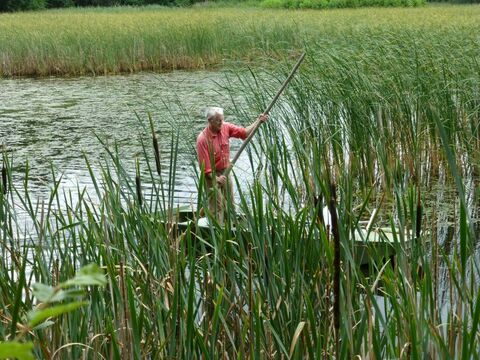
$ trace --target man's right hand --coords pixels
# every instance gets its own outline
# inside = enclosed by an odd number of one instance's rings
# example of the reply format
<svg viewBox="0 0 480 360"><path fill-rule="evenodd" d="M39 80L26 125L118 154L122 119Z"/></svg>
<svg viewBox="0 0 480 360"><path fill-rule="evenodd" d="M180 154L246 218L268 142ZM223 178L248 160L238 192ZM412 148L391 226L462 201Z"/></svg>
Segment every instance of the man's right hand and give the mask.
<svg viewBox="0 0 480 360"><path fill-rule="evenodd" d="M259 115L257 119L258 121L262 122L262 123L267 121L269 117L269 116L270 115L266 114L263 113Z"/></svg>
<svg viewBox="0 0 480 360"><path fill-rule="evenodd" d="M226 176L224 175L219 175L221 176L217 176L216 179L217 184L221 186L225 186L224 185L226 182Z"/></svg>

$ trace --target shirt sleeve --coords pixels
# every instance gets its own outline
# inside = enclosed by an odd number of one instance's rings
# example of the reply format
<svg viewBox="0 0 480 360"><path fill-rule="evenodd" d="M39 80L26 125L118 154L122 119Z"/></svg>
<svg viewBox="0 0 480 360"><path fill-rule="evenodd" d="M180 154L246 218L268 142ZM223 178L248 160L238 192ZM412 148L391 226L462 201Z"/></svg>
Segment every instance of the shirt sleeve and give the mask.
<svg viewBox="0 0 480 360"><path fill-rule="evenodd" d="M247 136L246 133L246 129L242 127L229 123L224 123L227 124L229 132L229 137L238 138L245 140Z"/></svg>
<svg viewBox="0 0 480 360"><path fill-rule="evenodd" d="M208 174L212 172L211 166L210 155L209 157L208 145L206 139L203 137L199 137L197 140L197 154L199 162L200 170L203 166L205 174Z"/></svg>

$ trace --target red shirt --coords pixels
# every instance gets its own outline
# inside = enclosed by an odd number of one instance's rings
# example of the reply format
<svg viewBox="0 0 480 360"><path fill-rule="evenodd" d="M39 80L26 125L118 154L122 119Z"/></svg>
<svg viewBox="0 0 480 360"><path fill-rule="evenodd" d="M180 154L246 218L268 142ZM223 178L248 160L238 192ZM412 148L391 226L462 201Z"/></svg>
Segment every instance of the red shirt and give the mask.
<svg viewBox="0 0 480 360"><path fill-rule="evenodd" d="M230 165L230 154L229 139L230 137L239 138L244 140L247 136L245 128L237 126L223 121L219 134L215 134L210 130L208 126L200 133L197 139L197 153L200 167L204 166L206 175L212 171L211 165L214 158L215 168L217 172L225 169Z"/></svg>

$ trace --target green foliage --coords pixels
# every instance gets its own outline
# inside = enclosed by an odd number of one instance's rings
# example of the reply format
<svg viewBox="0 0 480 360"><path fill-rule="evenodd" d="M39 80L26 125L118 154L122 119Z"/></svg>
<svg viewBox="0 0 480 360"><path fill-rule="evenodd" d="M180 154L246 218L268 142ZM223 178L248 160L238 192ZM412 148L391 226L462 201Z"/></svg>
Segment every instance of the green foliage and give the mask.
<svg viewBox="0 0 480 360"><path fill-rule="evenodd" d="M264 7L273 8L280 8L284 7L284 0L264 0L262 3L262 4Z"/></svg>
<svg viewBox="0 0 480 360"><path fill-rule="evenodd" d="M181 7L185 7L189 6L193 4L193 0L175 0L175 5Z"/></svg>
<svg viewBox="0 0 480 360"><path fill-rule="evenodd" d="M46 8L59 8L70 7L75 6L74 0L47 0L46 6L48 7Z"/></svg>
<svg viewBox="0 0 480 360"><path fill-rule="evenodd" d="M65 282L58 285L58 287L62 289L69 288L73 286L85 287L86 286L103 286L107 283L104 275L100 268L95 264L90 264L80 269L73 279L68 280Z"/></svg>
<svg viewBox="0 0 480 360"><path fill-rule="evenodd" d="M32 10L36 10L45 9L47 2L47 0L2 0L0 3L0 11L19 11Z"/></svg>
<svg viewBox="0 0 480 360"><path fill-rule="evenodd" d="M476 4L480 3L480 0L428 0L428 2L435 3L445 3L462 4Z"/></svg>
<svg viewBox="0 0 480 360"><path fill-rule="evenodd" d="M338 48L342 55L350 55L345 39L354 38L352 45L357 52L363 51L356 44L365 44L365 49L376 48L376 39L384 35L389 40L394 34L399 40L390 40L402 49L403 38L416 37L422 44L428 41L434 42L446 32L448 38L456 36L468 47L476 42L465 29L474 32L478 30L476 25L480 11L480 7L450 6L427 6L420 10L411 8L361 8L327 12L312 10L293 11L281 9L275 11L257 8L208 8L200 7L180 9L160 7L138 8L129 7L74 9L66 9L36 13L19 13L4 17L0 23L0 42L2 46L1 76L96 75L149 70L156 71L214 68L231 62L242 61L261 63L268 57L279 58L308 44L314 48L324 47L328 51ZM290 0L289 6L322 8L328 6L327 0ZM335 0L339 7L357 0ZM281 6L283 0L268 0ZM458 24L452 30L448 29L446 24ZM457 46L448 39L446 47Z"/></svg>
<svg viewBox="0 0 480 360"><path fill-rule="evenodd" d="M322 9L328 7L328 0L304 0L300 2L299 6L300 8L317 9ZM267 5L265 5L265 7L270 7ZM281 6L281 2L279 2L280 4Z"/></svg>
<svg viewBox="0 0 480 360"><path fill-rule="evenodd" d="M107 283L102 270L95 264L90 264L80 269L73 278L57 285L54 287L40 283L32 284L33 294L40 303L37 307L29 312L27 316L28 321L26 325L22 325L23 330L17 336L14 341L0 343L0 359L15 358L22 360L28 360L33 359L32 351L34 346L32 342L21 343L18 340L25 336L28 330L40 331L56 324L50 320L64 314L70 313L79 308L89 304L89 302L80 300L85 294L84 290L89 286L103 286Z"/></svg>
<svg viewBox="0 0 480 360"><path fill-rule="evenodd" d="M0 12L15 11L39 10L47 8L61 8L79 6L77 7L98 6L104 7L113 6L139 6L155 4L164 5L168 5L173 3L173 0L2 0L0 3Z"/></svg>
<svg viewBox="0 0 480 360"><path fill-rule="evenodd" d="M0 5L0 11L14 11L37 10L47 8L84 7L134 6L140 6L156 4L161 5L173 5L181 7L189 6L200 1L196 0L4 0ZM288 9L307 8L315 9L336 8L371 6L419 6L425 4L425 0L265 0L261 1L250 1L249 6L258 6L268 8L284 8ZM244 4L235 0L227 0L228 3L234 6ZM470 2L470 0L457 0L460 2ZM222 1L217 2L213 1L212 4L218 3L222 3Z"/></svg>
<svg viewBox="0 0 480 360"><path fill-rule="evenodd" d="M59 315L67 313L77 309L89 303L80 301L78 302L73 302L47 307L49 308L38 310L33 310L28 316L29 321L28 324L30 328L34 328L41 323L50 318L59 316Z"/></svg>
<svg viewBox="0 0 480 360"><path fill-rule="evenodd" d="M14 341L4 343L0 343L0 360L7 359L12 359L14 358L18 360L34 360L34 357L32 353L33 347L33 343L30 342L26 343L22 343Z"/></svg>
<svg viewBox="0 0 480 360"><path fill-rule="evenodd" d="M339 8L375 7L413 7L425 5L426 0L263 0L259 5L265 8L279 8L294 9L298 8L305 9L316 9Z"/></svg>
<svg viewBox="0 0 480 360"><path fill-rule="evenodd" d="M55 8L97 6L107 7L110 6L140 6L156 4L161 5L173 5L181 7L189 6L195 3L202 2L197 0L3 0L0 4L0 12L5 11L14 11L37 10L47 8ZM350 8L370 6L422 6L429 0L264 0L262 1L250 1L250 6L259 6L267 8L284 8L288 9L305 8L315 9L338 8ZM452 0L442 1L436 0L430 2L470 3L479 3L480 0ZM244 2L238 2L238 0L227 0L227 3L240 5ZM222 1L211 1L212 4L218 3L222 3Z"/></svg>

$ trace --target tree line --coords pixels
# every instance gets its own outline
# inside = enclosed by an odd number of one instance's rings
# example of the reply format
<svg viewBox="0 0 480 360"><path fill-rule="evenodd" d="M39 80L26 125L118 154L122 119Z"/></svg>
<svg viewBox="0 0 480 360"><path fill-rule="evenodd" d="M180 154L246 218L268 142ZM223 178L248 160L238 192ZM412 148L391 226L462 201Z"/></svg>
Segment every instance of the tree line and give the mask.
<svg viewBox="0 0 480 360"><path fill-rule="evenodd" d="M95 6L118 6L125 5L138 6L154 4L165 5L189 5L200 0L0 0L0 12L32 10L38 10L50 8L76 7ZM479 3L480 0L434 0L440 2L467 3ZM430 2L432 0L426 0Z"/></svg>
<svg viewBox="0 0 480 360"><path fill-rule="evenodd" d="M16 11L33 10L37 10L51 8L77 7L96 6L116 6L127 5L138 6L154 4L165 5L174 5L176 0L0 0L0 12Z"/></svg>

